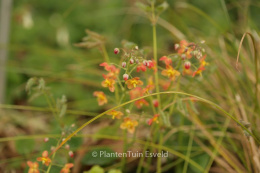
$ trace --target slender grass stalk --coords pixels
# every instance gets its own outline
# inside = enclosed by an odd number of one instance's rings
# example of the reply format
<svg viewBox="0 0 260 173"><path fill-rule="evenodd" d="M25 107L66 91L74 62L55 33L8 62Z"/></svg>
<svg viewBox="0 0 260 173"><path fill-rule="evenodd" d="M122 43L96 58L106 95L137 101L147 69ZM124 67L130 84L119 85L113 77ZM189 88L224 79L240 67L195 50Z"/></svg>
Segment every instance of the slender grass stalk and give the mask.
<svg viewBox="0 0 260 173"><path fill-rule="evenodd" d="M259 93L258 89L259 77L258 70L259 72L257 51L255 40L252 34L248 32L245 32L242 37L240 42L237 56L236 68L239 70L238 67L238 63L240 52L242 45L244 39L246 35L249 35L252 41L254 50L254 54L255 74L255 96L254 100L255 104L255 109L254 107L255 112L257 112L259 108L258 93Z"/></svg>
<svg viewBox="0 0 260 173"><path fill-rule="evenodd" d="M188 144L188 149L186 155L187 158L190 159L191 150L193 141L194 134L194 130L191 129L190 134L190 136ZM183 171L181 172L186 173L188 168L188 164L187 159L184 164ZM194 126L193 124L192 127Z"/></svg>
<svg viewBox="0 0 260 173"><path fill-rule="evenodd" d="M161 173L162 172L161 167L161 157L158 157L157 160L157 173ZM163 142L163 132L159 132L159 146L161 146L162 146ZM158 149L158 153L162 153L162 151L161 147Z"/></svg>
<svg viewBox="0 0 260 173"><path fill-rule="evenodd" d="M156 69L158 65L157 50L157 42L156 25L157 22L156 19L154 5L155 5L153 1L151 4L152 12L152 19L151 23L152 21L153 37L153 56L156 63ZM158 93L160 92L159 87L159 83L158 70L156 70L155 75L155 82L156 92ZM157 95L157 99L159 103L159 108L158 106L159 110L161 108L161 104L160 95Z"/></svg>

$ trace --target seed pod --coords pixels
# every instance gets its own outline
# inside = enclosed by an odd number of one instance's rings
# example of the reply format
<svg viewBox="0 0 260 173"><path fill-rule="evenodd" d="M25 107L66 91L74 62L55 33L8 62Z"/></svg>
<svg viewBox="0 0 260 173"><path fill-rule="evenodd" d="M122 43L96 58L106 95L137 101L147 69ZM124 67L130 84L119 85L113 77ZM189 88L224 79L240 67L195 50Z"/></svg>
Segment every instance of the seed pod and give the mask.
<svg viewBox="0 0 260 173"><path fill-rule="evenodd" d="M131 58L130 60L130 64L133 64L134 63L134 59Z"/></svg>

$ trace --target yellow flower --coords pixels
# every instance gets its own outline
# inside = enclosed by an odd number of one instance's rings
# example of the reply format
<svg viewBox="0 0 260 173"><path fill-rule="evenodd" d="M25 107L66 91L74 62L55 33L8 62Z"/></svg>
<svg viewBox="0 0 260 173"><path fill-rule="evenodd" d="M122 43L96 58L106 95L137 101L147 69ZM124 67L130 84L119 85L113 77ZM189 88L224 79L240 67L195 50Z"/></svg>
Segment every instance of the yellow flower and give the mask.
<svg viewBox="0 0 260 173"><path fill-rule="evenodd" d="M115 88L114 86L115 82L115 80L113 79L106 78L105 81L104 81L101 83L103 87L108 87L111 92L114 92Z"/></svg>
<svg viewBox="0 0 260 173"><path fill-rule="evenodd" d="M47 166L51 163L51 160L48 156L48 151L43 151L42 156L43 157L39 157L38 156L37 161L41 161L42 163L43 164Z"/></svg>
<svg viewBox="0 0 260 173"><path fill-rule="evenodd" d="M137 124L139 123L135 120L131 120L130 118L124 118L124 121L120 126L121 129L127 129L129 133L133 134L135 130L135 126L139 125Z"/></svg>
<svg viewBox="0 0 260 173"><path fill-rule="evenodd" d="M120 119L123 114L122 112L114 110L111 111L107 113L107 115L111 115L113 120L114 119L116 119L114 118Z"/></svg>
<svg viewBox="0 0 260 173"><path fill-rule="evenodd" d="M179 76L180 74L180 72L176 71L178 70L173 69L173 67L169 65L168 65L165 70L164 70L160 73L164 76L167 76L169 78L173 81L175 80L176 76Z"/></svg>
<svg viewBox="0 0 260 173"><path fill-rule="evenodd" d="M107 99L105 94L101 91L96 91L92 94L96 97L97 97L98 105L101 106L107 103Z"/></svg>
<svg viewBox="0 0 260 173"><path fill-rule="evenodd" d="M128 89L132 89L136 87L138 85L143 85L143 83L140 79L139 77L135 77L135 78L130 79L125 82L128 88Z"/></svg>
<svg viewBox="0 0 260 173"><path fill-rule="evenodd" d="M61 173L70 173L70 168L71 168L75 165L71 163L68 163L66 164L65 165L60 172Z"/></svg>
<svg viewBox="0 0 260 173"><path fill-rule="evenodd" d="M147 125L150 125L154 122L159 123L158 119L159 115L160 114L157 114L152 117L154 118L149 119L147 123L149 124Z"/></svg>
<svg viewBox="0 0 260 173"><path fill-rule="evenodd" d="M39 166L37 162L35 162L27 161L27 164L29 167L28 173L40 173L39 169L38 168Z"/></svg>

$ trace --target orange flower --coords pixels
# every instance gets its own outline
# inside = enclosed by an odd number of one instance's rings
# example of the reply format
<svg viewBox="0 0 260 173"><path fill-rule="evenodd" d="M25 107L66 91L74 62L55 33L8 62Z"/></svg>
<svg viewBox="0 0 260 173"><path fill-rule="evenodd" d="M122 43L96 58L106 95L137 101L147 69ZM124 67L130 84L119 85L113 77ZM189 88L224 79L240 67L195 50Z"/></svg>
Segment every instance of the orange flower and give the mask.
<svg viewBox="0 0 260 173"><path fill-rule="evenodd" d="M171 58L166 57L168 56L164 56L162 57L158 60L163 61L165 61L163 62L167 65L165 66L170 65L172 64L172 62Z"/></svg>
<svg viewBox="0 0 260 173"><path fill-rule="evenodd" d="M143 64L138 65L136 69L138 73L139 72L141 71L145 72L146 70L146 66L142 63Z"/></svg>
<svg viewBox="0 0 260 173"><path fill-rule="evenodd" d="M209 64L205 61L206 55L204 55L203 58L200 59L200 67L194 72L192 76L194 77L195 75L203 73L201 72L205 70L205 66L206 66Z"/></svg>
<svg viewBox="0 0 260 173"><path fill-rule="evenodd" d="M151 91L155 88L154 85L147 85L143 90L142 92L145 94L151 93L149 92Z"/></svg>
<svg viewBox="0 0 260 173"><path fill-rule="evenodd" d="M188 59L190 59L192 56L192 51L194 50L194 46L190 46L192 45L192 43L188 43L186 40L182 40L181 42L180 40L180 46L178 50L178 54L185 54Z"/></svg>
<svg viewBox="0 0 260 173"><path fill-rule="evenodd" d="M28 173L40 173L40 171L38 169L39 166L37 162L35 162L27 161L27 164L29 167Z"/></svg>
<svg viewBox="0 0 260 173"><path fill-rule="evenodd" d="M135 104L138 109L142 108L143 105L147 106L150 104L144 99L139 99L141 100L137 100L135 103Z"/></svg>
<svg viewBox="0 0 260 173"><path fill-rule="evenodd" d="M192 76L193 75L193 71L191 69L187 69L183 68L183 70L182 74L184 75L188 75Z"/></svg>
<svg viewBox="0 0 260 173"><path fill-rule="evenodd" d="M143 96L142 89L141 87L137 87L129 91L130 98L133 99Z"/></svg>
<svg viewBox="0 0 260 173"><path fill-rule="evenodd" d="M143 85L143 83L140 79L139 77L135 77L135 78L130 79L125 82L127 85L128 89L132 89L136 87L138 85Z"/></svg>
<svg viewBox="0 0 260 173"><path fill-rule="evenodd" d="M96 97L97 97L98 105L101 106L107 103L107 99L105 94L103 93L105 92L100 91L96 91L92 94Z"/></svg>
<svg viewBox="0 0 260 173"><path fill-rule="evenodd" d="M198 74L201 74L203 70L204 72L205 68L204 66L200 66L193 74L192 77L193 77Z"/></svg>
<svg viewBox="0 0 260 173"><path fill-rule="evenodd" d="M115 88L114 86L115 82L115 80L114 79L106 78L105 77L105 81L104 81L100 84L104 87L108 87L111 92L114 92Z"/></svg>
<svg viewBox="0 0 260 173"><path fill-rule="evenodd" d="M116 119L114 118L120 119L123 114L122 112L114 110L111 111L107 113L107 115L111 115L113 120L114 119Z"/></svg>
<svg viewBox="0 0 260 173"><path fill-rule="evenodd" d="M168 65L165 70L164 70L160 73L164 76L167 76L169 78L173 81L175 80L176 76L179 76L180 74L181 73L176 70L174 70L172 66Z"/></svg>
<svg viewBox="0 0 260 173"><path fill-rule="evenodd" d="M129 133L133 134L135 130L135 128L138 124L139 123L135 120L131 120L130 118L124 118L124 122L122 124L121 122L120 128L123 129L127 129Z"/></svg>
<svg viewBox="0 0 260 173"><path fill-rule="evenodd" d="M47 166L51 163L51 160L48 156L48 151L45 150L44 152L43 150L42 157L38 157L37 160L37 161L41 161L42 163L43 164Z"/></svg>
<svg viewBox="0 0 260 173"><path fill-rule="evenodd" d="M105 62L103 63L102 63L99 65L104 67L106 71L110 71L109 72L107 75L103 75L106 77L104 78L109 78L116 79L118 74L119 74L120 70L120 69L117 68L113 65L109 65L109 64Z"/></svg>
<svg viewBox="0 0 260 173"><path fill-rule="evenodd" d="M69 163L65 164L65 165L60 172L61 173L69 173L70 172L70 168L71 168L75 165L71 163Z"/></svg>
<svg viewBox="0 0 260 173"><path fill-rule="evenodd" d="M147 123L149 124L147 125L150 125L154 122L159 123L158 119L159 115L160 114L157 114L152 117L154 118L149 119Z"/></svg>

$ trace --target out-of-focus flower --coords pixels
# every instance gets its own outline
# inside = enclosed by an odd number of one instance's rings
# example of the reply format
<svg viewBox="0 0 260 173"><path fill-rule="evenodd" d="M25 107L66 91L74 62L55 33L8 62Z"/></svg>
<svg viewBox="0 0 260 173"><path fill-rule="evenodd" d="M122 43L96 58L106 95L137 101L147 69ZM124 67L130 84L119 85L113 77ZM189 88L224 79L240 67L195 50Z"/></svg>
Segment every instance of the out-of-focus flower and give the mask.
<svg viewBox="0 0 260 173"><path fill-rule="evenodd" d="M27 161L27 164L29 167L28 173L40 173L39 169L38 168L39 166L37 162L35 162Z"/></svg>
<svg viewBox="0 0 260 173"><path fill-rule="evenodd" d="M109 72L107 75L102 75L106 78L109 78L116 79L118 74L119 74L120 70L120 69L117 68L113 65L109 65L108 63L104 62L105 63L101 63L100 66L102 66L106 69L105 70Z"/></svg>
<svg viewBox="0 0 260 173"><path fill-rule="evenodd" d="M128 118L124 118L124 122L122 124L121 122L120 128L123 129L127 129L129 133L133 134L135 130L135 128L138 124L139 123L135 120L131 120L131 119L127 117Z"/></svg>
<svg viewBox="0 0 260 173"><path fill-rule="evenodd" d="M135 104L138 109L142 108L143 105L147 106L150 104L144 99L139 99L141 100L137 100L135 103Z"/></svg>
<svg viewBox="0 0 260 173"><path fill-rule="evenodd" d="M200 59L200 65L198 69L194 72L192 76L194 77L194 76L198 74L199 76L202 72L203 71L205 70L205 66L206 66L209 64L205 61L206 55L204 55L203 58Z"/></svg>
<svg viewBox="0 0 260 173"><path fill-rule="evenodd" d="M142 90L143 94L148 94L156 87L153 85L149 84Z"/></svg>
<svg viewBox="0 0 260 173"><path fill-rule="evenodd" d="M107 99L105 94L103 93L105 92L100 91L96 91L92 94L96 97L97 97L98 105L101 106L107 103Z"/></svg>
<svg viewBox="0 0 260 173"><path fill-rule="evenodd" d="M51 163L51 160L48 156L48 151L45 150L44 152L43 150L42 157L38 157L37 160L37 161L41 161L42 163L43 164L47 166Z"/></svg>
<svg viewBox="0 0 260 173"><path fill-rule="evenodd" d="M114 86L115 82L115 80L114 79L106 78L105 79L101 84L103 87L108 87L111 92L114 92L115 88Z"/></svg>
<svg viewBox="0 0 260 173"><path fill-rule="evenodd" d="M146 70L146 66L142 63L143 64L139 64L136 69L138 73L139 72L141 71L145 72Z"/></svg>
<svg viewBox="0 0 260 173"><path fill-rule="evenodd" d="M61 173L70 173L70 168L71 168L75 165L72 163L69 163L65 164L65 165L60 172Z"/></svg>
<svg viewBox="0 0 260 173"><path fill-rule="evenodd" d="M150 125L154 122L159 123L158 119L159 115L160 114L157 114L152 117L154 118L149 119L147 123L149 124L147 125Z"/></svg>
<svg viewBox="0 0 260 173"><path fill-rule="evenodd" d="M139 77L135 77L135 78L130 79L125 82L128 88L128 89L132 89L139 85L143 85L143 83L140 79Z"/></svg>
<svg viewBox="0 0 260 173"><path fill-rule="evenodd" d="M159 103L157 99L152 101L153 102L153 106L156 107L160 106L159 105Z"/></svg>
<svg viewBox="0 0 260 173"><path fill-rule="evenodd" d="M114 118L120 119L123 114L122 112L114 110L111 111L107 113L107 115L111 115L113 120L114 119L116 119Z"/></svg>
<svg viewBox="0 0 260 173"><path fill-rule="evenodd" d="M163 79L159 80L159 85L164 89L162 90L166 90L164 91L168 90L171 85L171 81L167 80L161 80Z"/></svg>
<svg viewBox="0 0 260 173"><path fill-rule="evenodd" d="M190 61L186 61L184 64L184 68L188 70L189 68L190 70L191 65Z"/></svg>
<svg viewBox="0 0 260 173"><path fill-rule="evenodd" d="M158 60L163 61L165 61L163 62L167 65L165 66L170 65L172 64L172 62L171 58L166 57L168 56L164 56L162 57Z"/></svg>
<svg viewBox="0 0 260 173"><path fill-rule="evenodd" d="M183 55L181 54L185 54L186 56L186 58L190 59L192 56L192 51L194 50L194 46L192 46L192 44L187 42L186 40L182 40L181 42L180 40L180 47L178 49L178 54Z"/></svg>
<svg viewBox="0 0 260 173"><path fill-rule="evenodd" d="M137 87L129 91L130 98L133 99L143 96L142 89L141 87Z"/></svg>
<svg viewBox="0 0 260 173"><path fill-rule="evenodd" d="M173 69L173 67L169 65L168 65L165 70L164 70L160 73L164 76L167 76L169 78L173 81L176 80L174 79L180 75L180 72L176 71L178 70Z"/></svg>

